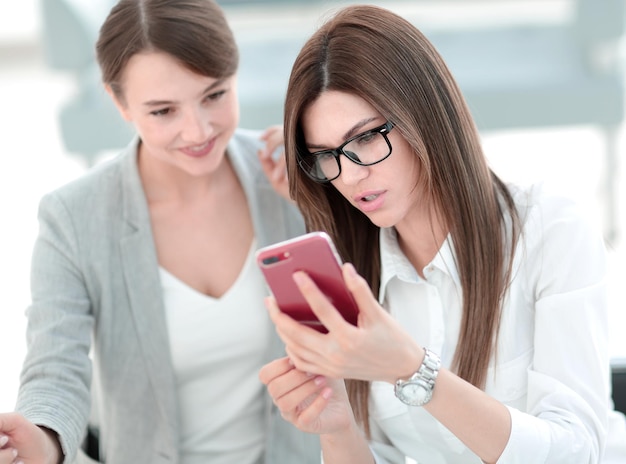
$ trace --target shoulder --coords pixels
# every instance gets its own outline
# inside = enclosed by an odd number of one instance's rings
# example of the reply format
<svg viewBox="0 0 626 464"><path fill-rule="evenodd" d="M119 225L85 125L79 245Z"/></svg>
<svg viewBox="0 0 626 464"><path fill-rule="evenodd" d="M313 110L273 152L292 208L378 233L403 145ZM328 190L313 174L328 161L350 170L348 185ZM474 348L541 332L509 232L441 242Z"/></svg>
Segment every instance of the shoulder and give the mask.
<svg viewBox="0 0 626 464"><path fill-rule="evenodd" d="M542 281L547 287L557 283L560 291L583 287L599 282L603 279L606 271L606 249L599 224L592 218L590 212L585 210L580 202L572 198L550 190L540 183L526 188L512 188L513 197L522 220L522 232L518 257L534 281Z"/></svg>
<svg viewBox="0 0 626 464"><path fill-rule="evenodd" d="M124 188L123 184L129 178L133 179L133 168L136 172L135 151L129 148L113 158L105 161L89 170L79 177L43 196L40 202L40 209L58 208L62 207L71 211L80 213L82 211L93 213L118 208L121 204Z"/></svg>
<svg viewBox="0 0 626 464"><path fill-rule="evenodd" d="M592 218L589 211L585 210L580 202L569 196L551 190L542 183L537 183L526 187L510 186L510 190L521 217L523 225L524 234L531 237L543 237L554 234L564 235L573 239L578 236L583 239L597 238L601 235L599 225Z"/></svg>
<svg viewBox="0 0 626 464"><path fill-rule="evenodd" d="M251 130L238 128L230 139L228 146L228 155L240 179L246 185L253 185L257 188L271 188L270 184L263 172L260 161L258 157L258 152L264 145L264 141L260 138L263 132L259 130Z"/></svg>
<svg viewBox="0 0 626 464"><path fill-rule="evenodd" d="M229 142L228 149L231 157L242 158L248 158L252 157L256 159L258 150L263 147L264 143L261 139L262 131L238 128L234 133Z"/></svg>

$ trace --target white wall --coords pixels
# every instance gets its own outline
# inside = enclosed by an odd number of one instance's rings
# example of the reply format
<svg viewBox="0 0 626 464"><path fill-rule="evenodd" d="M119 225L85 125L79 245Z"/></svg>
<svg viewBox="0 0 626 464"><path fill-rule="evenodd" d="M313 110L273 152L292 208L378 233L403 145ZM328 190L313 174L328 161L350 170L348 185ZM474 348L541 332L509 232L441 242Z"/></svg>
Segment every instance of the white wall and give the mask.
<svg viewBox="0 0 626 464"><path fill-rule="evenodd" d="M0 46L17 42L31 42L36 41L40 23L39 18L39 0L0 0Z"/></svg>

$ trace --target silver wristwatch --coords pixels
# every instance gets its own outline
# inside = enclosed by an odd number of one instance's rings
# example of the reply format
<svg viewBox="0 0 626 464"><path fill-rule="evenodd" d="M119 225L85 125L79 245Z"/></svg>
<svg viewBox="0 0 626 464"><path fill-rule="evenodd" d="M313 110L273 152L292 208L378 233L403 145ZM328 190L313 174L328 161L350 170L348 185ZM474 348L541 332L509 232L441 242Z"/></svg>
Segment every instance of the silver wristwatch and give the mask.
<svg viewBox="0 0 626 464"><path fill-rule="evenodd" d="M424 359L417 372L408 379L400 379L395 382L395 393L396 397L409 406L422 406L426 404L431 400L435 383L441 364L440 358L434 353L424 347L425 355Z"/></svg>

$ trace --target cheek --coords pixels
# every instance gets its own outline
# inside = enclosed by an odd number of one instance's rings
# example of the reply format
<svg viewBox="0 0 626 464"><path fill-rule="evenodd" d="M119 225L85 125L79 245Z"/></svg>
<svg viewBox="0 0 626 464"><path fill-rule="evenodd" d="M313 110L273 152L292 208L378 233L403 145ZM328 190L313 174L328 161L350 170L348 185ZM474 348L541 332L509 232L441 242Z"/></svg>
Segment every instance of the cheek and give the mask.
<svg viewBox="0 0 626 464"><path fill-rule="evenodd" d="M418 157L407 143L398 143L398 150L392 154L391 158L396 155L393 161L395 172L399 172L403 173L403 176L412 187L423 184L422 174L423 175L422 165Z"/></svg>
<svg viewBox="0 0 626 464"><path fill-rule="evenodd" d="M238 98L236 92L230 92L222 103L220 109L217 113L217 119L221 121L225 124L235 127L239 124L239 105Z"/></svg>
<svg viewBox="0 0 626 464"><path fill-rule="evenodd" d="M175 128L175 123L172 121L160 120L155 118L151 120L135 120L134 125L136 131L144 143L153 147L166 146L170 143L175 136L177 132Z"/></svg>

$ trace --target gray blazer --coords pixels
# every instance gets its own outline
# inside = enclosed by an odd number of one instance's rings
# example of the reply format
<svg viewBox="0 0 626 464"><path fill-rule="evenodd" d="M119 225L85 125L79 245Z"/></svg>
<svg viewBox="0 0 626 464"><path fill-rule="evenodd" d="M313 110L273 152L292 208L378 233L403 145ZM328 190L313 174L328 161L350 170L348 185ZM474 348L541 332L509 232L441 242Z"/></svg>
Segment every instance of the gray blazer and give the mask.
<svg viewBox="0 0 626 464"><path fill-rule="evenodd" d="M97 417L101 452L107 463L179 463L179 413L157 262L148 209L138 172L136 158L138 140L134 140L120 156L95 168L79 179L45 196L41 201L39 211L40 231L33 251L31 281L32 303L28 310L28 353L24 364L16 409L35 423L58 431L67 462L92 462L81 450L93 402L92 420ZM248 199L258 245L262 246L302 233L304 229L302 219L294 207L275 193L261 170L256 153L261 146L257 132L238 130L228 146L228 154L240 179ZM269 436L265 462L269 464L320 463L319 438L298 431L282 419L267 396L267 424ZM274 358L283 355L282 346L272 328L273 344L270 348Z"/></svg>

